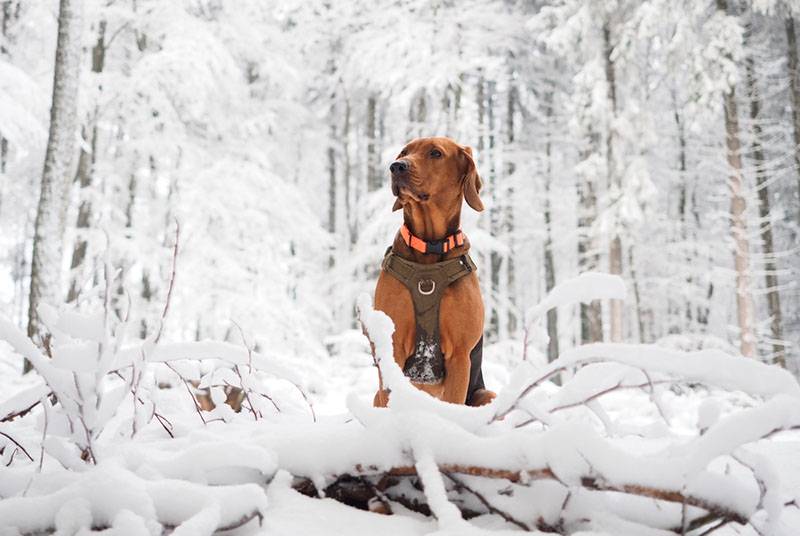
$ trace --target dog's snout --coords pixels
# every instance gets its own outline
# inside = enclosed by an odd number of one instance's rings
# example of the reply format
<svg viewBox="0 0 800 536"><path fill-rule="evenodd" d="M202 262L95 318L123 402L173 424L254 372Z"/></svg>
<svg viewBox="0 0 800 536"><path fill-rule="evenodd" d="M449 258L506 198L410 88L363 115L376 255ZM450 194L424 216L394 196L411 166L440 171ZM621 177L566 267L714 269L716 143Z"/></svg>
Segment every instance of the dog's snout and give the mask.
<svg viewBox="0 0 800 536"><path fill-rule="evenodd" d="M389 168L391 173L394 174L403 173L408 171L408 163L404 160L397 160L392 162Z"/></svg>

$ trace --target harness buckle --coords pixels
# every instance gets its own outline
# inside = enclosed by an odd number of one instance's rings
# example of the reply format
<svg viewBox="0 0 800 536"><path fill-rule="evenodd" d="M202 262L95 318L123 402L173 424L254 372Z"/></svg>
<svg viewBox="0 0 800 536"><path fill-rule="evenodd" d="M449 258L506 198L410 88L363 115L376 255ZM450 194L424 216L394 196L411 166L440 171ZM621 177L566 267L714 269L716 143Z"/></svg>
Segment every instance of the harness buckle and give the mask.
<svg viewBox="0 0 800 536"><path fill-rule="evenodd" d="M466 256L467 255L461 255L460 258L460 262L464 267L467 271L469 274L473 271L472 267Z"/></svg>
<svg viewBox="0 0 800 536"><path fill-rule="evenodd" d="M437 241L433 242L431 241L426 241L426 253L434 254L438 254L440 255L445 253L446 251L444 248L444 241Z"/></svg>
<svg viewBox="0 0 800 536"><path fill-rule="evenodd" d="M426 296L432 294L435 290L436 286L436 282L431 279L426 280L422 280L418 281L417 289L419 293ZM423 285L423 281L430 283L430 290L423 290L422 283Z"/></svg>

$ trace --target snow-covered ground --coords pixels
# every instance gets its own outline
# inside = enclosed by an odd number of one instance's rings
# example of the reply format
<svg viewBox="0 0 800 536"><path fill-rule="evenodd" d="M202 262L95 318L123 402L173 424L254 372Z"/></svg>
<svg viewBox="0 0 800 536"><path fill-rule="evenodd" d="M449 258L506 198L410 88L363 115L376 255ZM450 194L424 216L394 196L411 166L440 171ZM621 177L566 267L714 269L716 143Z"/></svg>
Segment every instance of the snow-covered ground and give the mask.
<svg viewBox="0 0 800 536"><path fill-rule="evenodd" d="M374 344L385 384L393 390L389 410L370 407L378 376L364 336L354 330L329 341L332 357L311 363L299 356L259 355L241 346L215 342L181 343L147 341L117 347L115 331L103 327L102 316L87 317L50 310L49 322L56 335L52 359L44 358L10 323L0 320L0 371L0 419L40 401L29 414L0 423L0 534L89 534L90 527L105 534L133 535L272 534L463 534L527 530L580 535L643 535L696 534L796 535L800 530L800 385L784 370L712 350L688 353L653 345L597 344L568 349L551 365L530 347L525 362L520 342L509 341L486 348L485 371L488 386L500 393L495 403L478 409L443 404L412 388L391 359L390 321L361 302L361 317ZM311 498L296 491L299 483L337 495L345 474L394 515L359 510L330 498ZM212 387L212 398L219 403L223 384L243 386L248 395L239 414L222 404L210 411L201 410L189 394L193 380ZM21 353L31 358L38 372L20 375ZM563 369L561 387L546 380ZM410 510L426 504L432 516ZM43 397L52 390L59 403Z"/></svg>

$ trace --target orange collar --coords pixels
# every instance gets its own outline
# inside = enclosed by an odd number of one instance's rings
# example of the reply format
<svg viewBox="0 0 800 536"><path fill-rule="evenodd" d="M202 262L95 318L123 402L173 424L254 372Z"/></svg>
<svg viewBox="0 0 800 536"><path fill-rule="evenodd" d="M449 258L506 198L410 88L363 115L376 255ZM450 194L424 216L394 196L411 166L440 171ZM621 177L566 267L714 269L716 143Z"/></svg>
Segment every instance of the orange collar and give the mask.
<svg viewBox="0 0 800 536"><path fill-rule="evenodd" d="M424 254L444 254L455 248L463 245L465 240L463 232L460 229L455 233L440 240L432 241L425 240L413 235L404 223L400 229L400 233L405 243L413 249Z"/></svg>

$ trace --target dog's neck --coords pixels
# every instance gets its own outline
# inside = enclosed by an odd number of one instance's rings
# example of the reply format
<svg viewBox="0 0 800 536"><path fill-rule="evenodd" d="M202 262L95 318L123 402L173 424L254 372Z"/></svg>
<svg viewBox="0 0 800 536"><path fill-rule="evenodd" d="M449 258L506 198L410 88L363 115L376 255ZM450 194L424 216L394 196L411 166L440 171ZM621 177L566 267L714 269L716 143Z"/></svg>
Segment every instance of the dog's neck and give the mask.
<svg viewBox="0 0 800 536"><path fill-rule="evenodd" d="M406 203L403 208L404 223L414 236L427 241L434 241L441 240L457 232L460 228L460 220L462 200L460 195L456 203L451 202L447 204L451 209L436 204L433 199L423 203L411 202ZM405 259L424 264L429 264L463 255L469 250L469 241L465 238L463 245L440 255L422 253L408 246L398 231L393 246L393 251Z"/></svg>

